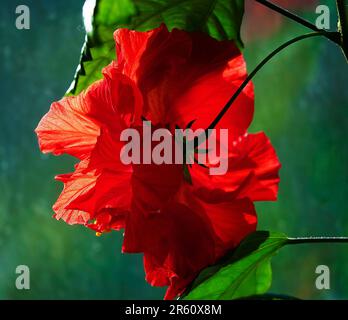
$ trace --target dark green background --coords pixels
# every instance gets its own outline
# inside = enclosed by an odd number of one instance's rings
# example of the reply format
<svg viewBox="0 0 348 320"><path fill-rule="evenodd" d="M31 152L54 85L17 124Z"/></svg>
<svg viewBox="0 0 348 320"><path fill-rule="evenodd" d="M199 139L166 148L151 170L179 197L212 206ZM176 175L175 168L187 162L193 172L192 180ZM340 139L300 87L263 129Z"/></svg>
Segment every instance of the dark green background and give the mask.
<svg viewBox="0 0 348 320"><path fill-rule="evenodd" d="M151 287L145 283L141 255L124 255L120 253L122 233L114 233L99 237L82 227L72 227L52 219L51 207L63 186L53 180L54 175L72 171L72 158L41 155L33 131L41 117L48 109L51 102L63 96L73 77L84 38L84 33L81 15L83 0L34 0L17 3L12 0L2 0L0 15L0 266L0 299L46 299L67 298L140 299L162 298L164 290ZM278 56L255 77L256 111L251 131L263 130L270 136L282 162L279 202L258 204L259 229L282 231L291 236L324 235L348 235L347 194L347 165L348 153L347 142L348 68L340 49L324 39L310 39L296 45ZM274 273L273 292L290 294L303 298L348 299L348 244L286 247L273 259ZM285 40L308 31L287 21L281 30L276 31L266 39L261 39L246 45L245 55L249 71L270 51ZM315 287L315 267L322 264L329 266L331 273L331 290L318 291ZM20 4L27 4L31 10L31 30L15 29L15 7ZM15 267L22 264L29 265L31 273L31 289L19 291L15 286ZM333 1L321 1L332 6L332 29L336 24ZM314 22L314 6L312 12L305 14Z"/></svg>

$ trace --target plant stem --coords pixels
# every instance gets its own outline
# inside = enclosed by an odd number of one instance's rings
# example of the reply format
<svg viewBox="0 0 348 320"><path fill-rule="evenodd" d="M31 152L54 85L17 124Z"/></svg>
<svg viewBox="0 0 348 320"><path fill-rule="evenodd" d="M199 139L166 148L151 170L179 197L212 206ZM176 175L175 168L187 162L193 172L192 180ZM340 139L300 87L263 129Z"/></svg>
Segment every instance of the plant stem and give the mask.
<svg viewBox="0 0 348 320"><path fill-rule="evenodd" d="M288 240L288 244L297 244L316 243L348 243L348 237L301 237L297 238L289 238Z"/></svg>
<svg viewBox="0 0 348 320"><path fill-rule="evenodd" d="M335 36L335 34L331 32L321 29L317 28L315 25L299 16L285 9L266 0L254 0L257 2L276 12L281 14L290 19L310 29L316 32L320 32L326 37L335 43L340 45L341 43L340 38Z"/></svg>
<svg viewBox="0 0 348 320"><path fill-rule="evenodd" d="M256 68L252 71L237 90L209 126L208 129L213 129L225 114L236 99L243 90L252 79L262 67L278 53L284 49L292 44L304 39L312 37L321 36L323 35L322 32L315 32L296 37L290 40L283 44L272 52L258 64Z"/></svg>

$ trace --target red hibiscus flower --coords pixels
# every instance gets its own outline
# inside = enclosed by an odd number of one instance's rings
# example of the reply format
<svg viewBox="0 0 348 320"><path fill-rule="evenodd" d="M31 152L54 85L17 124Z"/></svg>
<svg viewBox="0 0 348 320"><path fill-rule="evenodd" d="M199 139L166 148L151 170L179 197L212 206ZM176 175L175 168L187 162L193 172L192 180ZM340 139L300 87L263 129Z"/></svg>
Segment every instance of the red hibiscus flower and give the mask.
<svg viewBox="0 0 348 320"><path fill-rule="evenodd" d="M248 85L216 127L228 129L229 136L228 171L225 175L211 176L206 168L195 164L189 169L192 183L185 180L183 165L155 164L124 165L120 160L120 151L125 142L120 142L120 134L124 128L138 128L144 117L157 127L173 128L177 126L184 128L194 119L193 128L206 128L247 76L245 63L241 54L232 41L217 41L204 34L174 30L170 32L163 26L148 32L139 32L122 29L115 31L117 59L103 70L104 78L90 86L86 91L75 97L68 97L52 104L50 111L43 117L36 130L41 150L58 155L66 153L80 159L74 173L61 175L56 178L64 183L64 190L53 207L56 219L61 219L70 224L83 224L99 233L125 228L123 252L143 253L147 281L155 286L169 286L165 298L170 299L182 293L185 288L203 268L213 263L238 244L247 235L256 229L257 220L253 201L276 199L279 179L278 174L280 164L268 138L263 133L246 134L253 117L254 100L252 84Z"/></svg>

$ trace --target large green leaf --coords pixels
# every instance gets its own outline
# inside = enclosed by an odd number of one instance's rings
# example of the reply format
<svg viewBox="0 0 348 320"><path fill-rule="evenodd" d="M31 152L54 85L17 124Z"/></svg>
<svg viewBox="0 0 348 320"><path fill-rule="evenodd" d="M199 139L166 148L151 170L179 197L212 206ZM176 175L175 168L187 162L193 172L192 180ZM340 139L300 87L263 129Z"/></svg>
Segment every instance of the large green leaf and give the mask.
<svg viewBox="0 0 348 320"><path fill-rule="evenodd" d="M115 49L113 37L113 32L120 27L143 31L149 30L158 27L161 23L165 23L169 29L177 28L189 31L202 31L219 40L232 39L241 47L240 28L244 11L244 0L87 0L84 7L84 17L87 33L86 41L82 50L81 60L76 73L74 81L67 93L74 94L79 93L96 80L101 78L101 70L115 58Z"/></svg>
<svg viewBox="0 0 348 320"><path fill-rule="evenodd" d="M271 257L283 246L290 240L282 233L259 231L248 236L231 255L219 264L209 267L203 270L184 295L184 299L191 299L227 300L264 294L270 287L272 279L272 275L270 261Z"/></svg>
<svg viewBox="0 0 348 320"><path fill-rule="evenodd" d="M265 294L257 295L245 297L238 299L239 300L279 300L300 300L299 298L292 296L280 294L267 293Z"/></svg>
<svg viewBox="0 0 348 320"><path fill-rule="evenodd" d="M338 23L338 29L340 33L341 37L341 46L345 56L348 62L348 5L346 0L336 0L336 2L338 13L339 20Z"/></svg>

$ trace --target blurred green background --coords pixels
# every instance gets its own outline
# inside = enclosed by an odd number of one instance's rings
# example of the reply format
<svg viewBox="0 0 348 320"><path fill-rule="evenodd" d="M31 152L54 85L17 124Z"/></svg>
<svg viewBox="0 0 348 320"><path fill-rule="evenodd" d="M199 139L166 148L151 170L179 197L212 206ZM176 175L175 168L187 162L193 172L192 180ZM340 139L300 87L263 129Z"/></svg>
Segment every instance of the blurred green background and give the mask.
<svg viewBox="0 0 348 320"><path fill-rule="evenodd" d="M71 157L44 156L39 151L34 129L52 101L60 99L68 88L74 74L84 39L84 29L81 15L83 0L30 0L18 3L12 0L2 0L0 12L0 263L0 299L162 299L164 290L160 288L153 288L145 282L141 256L120 254L122 234L117 232L98 237L83 227L72 227L52 219L52 205L63 186L53 180L54 175L71 171L74 161ZM256 111L251 131L264 130L271 139L282 162L280 193L278 203L258 203L259 229L281 231L291 236L348 235L347 195L348 123L348 68L340 49L325 39L315 38L299 43L276 57L255 77ZM348 299L348 245L341 244L285 246L273 260L274 279L271 292L294 295L306 299ZM269 30L260 37L244 33L247 38L245 54L249 71L269 52L287 39L309 31L289 21L271 26L263 24L269 21L267 17L255 19L249 14L245 23ZM31 11L31 30L17 30L15 26L15 7L21 4L27 4ZM326 264L331 270L331 289L320 291L315 288L316 266ZM17 290L15 286L15 268L23 264L30 267L31 290ZM331 28L336 27L336 14L333 0L319 2L331 7ZM300 14L315 22L315 4L311 4Z"/></svg>

